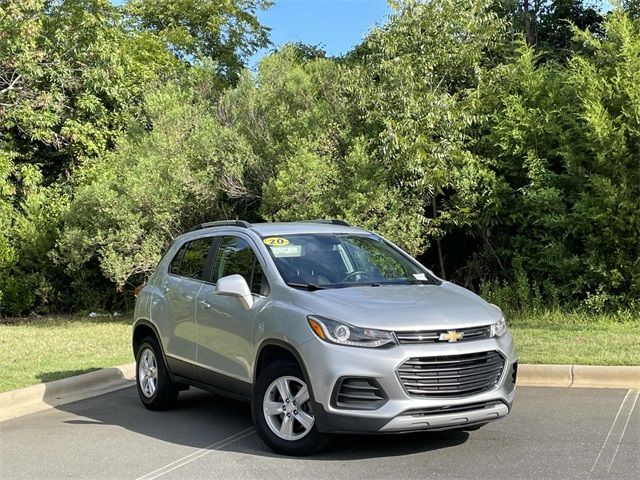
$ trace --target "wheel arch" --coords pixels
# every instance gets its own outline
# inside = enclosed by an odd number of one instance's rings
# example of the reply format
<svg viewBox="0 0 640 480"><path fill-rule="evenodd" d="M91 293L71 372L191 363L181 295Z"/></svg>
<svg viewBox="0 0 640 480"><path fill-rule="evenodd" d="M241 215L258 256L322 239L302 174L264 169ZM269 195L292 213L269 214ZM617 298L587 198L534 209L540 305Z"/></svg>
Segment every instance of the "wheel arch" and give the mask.
<svg viewBox="0 0 640 480"><path fill-rule="evenodd" d="M266 339L260 345L256 359L253 375L253 384L255 385L259 372L268 365L279 359L284 358L294 359L301 369L307 386L313 396L313 389L305 363L299 351L291 344L282 340L276 339Z"/></svg>
<svg viewBox="0 0 640 480"><path fill-rule="evenodd" d="M138 348L143 339L148 336L153 336L157 341L166 364L166 357L159 333L157 328L149 319L137 319L133 325L132 340L132 346L134 358L137 354Z"/></svg>

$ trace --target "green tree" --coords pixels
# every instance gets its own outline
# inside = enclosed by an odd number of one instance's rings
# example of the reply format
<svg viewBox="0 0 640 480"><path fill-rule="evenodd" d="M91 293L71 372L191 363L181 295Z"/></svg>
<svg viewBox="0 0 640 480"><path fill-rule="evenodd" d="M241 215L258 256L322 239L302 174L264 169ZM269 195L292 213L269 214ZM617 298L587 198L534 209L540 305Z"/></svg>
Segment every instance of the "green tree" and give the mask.
<svg viewBox="0 0 640 480"><path fill-rule="evenodd" d="M504 24L493 11L491 1L442 0L427 3L414 1L398 2L399 8L386 25L372 32L367 40L367 54L359 67L360 84L356 87L361 110L376 137L376 152L381 164L389 173L388 184L401 192L405 204L421 205L420 237L436 242L440 274L445 277L444 256L441 240L452 229L471 225L476 221L475 214L489 201L486 196L470 194L476 181L481 181L490 197L492 175L466 147L473 126L480 120L475 114L473 93L481 71L491 64L501 44Z"/></svg>
<svg viewBox="0 0 640 480"><path fill-rule="evenodd" d="M268 44L268 28L260 24L256 15L258 10L266 10L272 5L272 0L129 0L124 7L124 11L129 17L133 28L153 32L166 43L167 49L186 61L208 58L215 62L219 78L227 84L235 83L251 55L258 49Z"/></svg>
<svg viewBox="0 0 640 480"><path fill-rule="evenodd" d="M249 54L266 43L266 29L255 20L256 8L267 7L269 2L258 1L224 2L164 2L165 14L156 8L159 3L139 1L117 6L108 0L3 0L0 4L0 150L2 187L0 221L3 231L0 243L0 287L5 300L0 312L16 314L36 306L40 309L53 302L59 309L79 306L73 298L83 284L102 285L105 281L94 258L82 270L85 282L77 280L75 292L68 289L69 280L50 259L58 238L64 211L74 199L77 187L85 185L94 163L102 165L111 158L130 126L145 122L144 93L170 81L188 90L194 88L203 98L214 99L236 75Z"/></svg>
<svg viewBox="0 0 640 480"><path fill-rule="evenodd" d="M138 281L151 272L174 237L188 230L192 225L225 215L225 201L244 194L243 171L254 159L247 144L232 131L222 126L210 112L207 105L192 92L178 89L175 85L168 85L148 94L143 105L149 128L140 125L134 126L129 135L121 140L114 152L85 167L69 210L64 219L64 228L58 244L57 261L73 274L88 269L97 264L105 278L119 290Z"/></svg>
<svg viewBox="0 0 640 480"><path fill-rule="evenodd" d="M475 145L480 155L494 159L493 167L500 182L499 203L502 207L491 232L504 266L519 264L532 282L548 292L555 291L566 301L587 300L591 306L619 308L638 298L640 210L640 143L638 123L640 72L640 37L637 22L632 21L622 9L616 9L603 24L604 36L576 29L576 41L583 45L583 52L572 57L568 65L551 63L541 64L532 49L522 45L511 60L493 70L481 87L482 105L490 119Z"/></svg>

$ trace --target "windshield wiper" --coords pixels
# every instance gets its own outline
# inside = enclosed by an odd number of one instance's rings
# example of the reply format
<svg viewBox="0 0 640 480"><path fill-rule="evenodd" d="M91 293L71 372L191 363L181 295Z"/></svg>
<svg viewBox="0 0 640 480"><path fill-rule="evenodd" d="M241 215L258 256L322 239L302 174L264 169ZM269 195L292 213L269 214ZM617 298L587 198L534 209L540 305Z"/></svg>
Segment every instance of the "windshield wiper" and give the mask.
<svg viewBox="0 0 640 480"><path fill-rule="evenodd" d="M311 291L313 291L330 288L329 287L321 286L316 284L306 283L299 283L287 282L287 285L294 288L298 288L305 289Z"/></svg>

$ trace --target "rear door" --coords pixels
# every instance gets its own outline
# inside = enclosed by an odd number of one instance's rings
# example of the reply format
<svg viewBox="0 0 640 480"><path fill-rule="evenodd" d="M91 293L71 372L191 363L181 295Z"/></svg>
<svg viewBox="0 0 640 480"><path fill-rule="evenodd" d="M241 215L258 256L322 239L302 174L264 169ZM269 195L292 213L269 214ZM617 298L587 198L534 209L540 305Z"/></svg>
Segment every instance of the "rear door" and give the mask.
<svg viewBox="0 0 640 480"><path fill-rule="evenodd" d="M178 360L195 362L197 345L195 317L197 295L203 284L203 276L207 259L210 252L213 238L208 236L187 242L176 254L169 267L168 274L164 277L161 287L168 301L173 333L166 343L166 354Z"/></svg>
<svg viewBox="0 0 640 480"><path fill-rule="evenodd" d="M251 382L250 369L252 350L252 334L254 318L267 301L270 290L261 260L252 247L249 239L238 236L228 235L219 239L209 283L205 283L199 293L196 312L198 341L197 362L216 372L247 382ZM251 310L244 310L238 300L234 298L215 294L215 284L219 278L232 274L240 274L245 278L253 294L255 304Z"/></svg>

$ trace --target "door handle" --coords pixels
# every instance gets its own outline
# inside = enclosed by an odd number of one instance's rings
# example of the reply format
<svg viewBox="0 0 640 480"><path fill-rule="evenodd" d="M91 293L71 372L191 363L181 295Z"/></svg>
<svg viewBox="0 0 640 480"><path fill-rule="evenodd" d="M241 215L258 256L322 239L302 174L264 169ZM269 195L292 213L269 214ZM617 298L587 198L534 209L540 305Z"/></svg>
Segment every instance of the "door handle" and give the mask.
<svg viewBox="0 0 640 480"><path fill-rule="evenodd" d="M170 289L169 288L167 285L163 284L161 287L162 291L166 293L168 293Z"/></svg>
<svg viewBox="0 0 640 480"><path fill-rule="evenodd" d="M199 302L201 306L202 309L208 309L212 306L210 304L205 301L201 299L200 298Z"/></svg>

